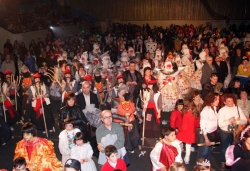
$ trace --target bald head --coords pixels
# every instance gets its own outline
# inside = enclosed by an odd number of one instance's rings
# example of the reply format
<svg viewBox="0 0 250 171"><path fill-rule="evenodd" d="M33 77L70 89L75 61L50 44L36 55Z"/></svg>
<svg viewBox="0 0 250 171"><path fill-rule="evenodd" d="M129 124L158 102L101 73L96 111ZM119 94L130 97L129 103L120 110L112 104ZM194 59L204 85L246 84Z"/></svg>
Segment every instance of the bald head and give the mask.
<svg viewBox="0 0 250 171"><path fill-rule="evenodd" d="M88 81L84 81L82 84L82 90L85 95L89 95L90 94L91 86L89 82Z"/></svg>

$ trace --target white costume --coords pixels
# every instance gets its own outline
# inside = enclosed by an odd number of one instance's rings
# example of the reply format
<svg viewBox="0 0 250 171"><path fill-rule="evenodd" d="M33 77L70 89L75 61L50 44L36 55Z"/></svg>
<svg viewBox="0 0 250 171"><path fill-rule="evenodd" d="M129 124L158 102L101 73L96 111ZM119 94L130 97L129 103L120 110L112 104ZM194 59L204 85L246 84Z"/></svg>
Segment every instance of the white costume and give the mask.
<svg viewBox="0 0 250 171"><path fill-rule="evenodd" d="M74 144L73 142L75 134L78 132L82 132L77 128L72 129L74 130L68 131L66 129L62 131L59 135L59 148L60 152L62 155L62 164L64 165L67 160L71 157L71 150Z"/></svg>
<svg viewBox="0 0 250 171"><path fill-rule="evenodd" d="M160 157L163 145L162 146L162 142L157 142L153 150L151 151L150 156L151 161L153 166L153 171L155 171L159 170L163 167L165 166L159 161L160 159ZM181 155L181 148L179 144L179 141L175 140L176 141L173 141L171 145L175 147L176 147L177 151L178 151L178 155L175 158L175 162L179 162L182 163L183 161Z"/></svg>
<svg viewBox="0 0 250 171"><path fill-rule="evenodd" d="M150 37L149 42L146 42L146 49L148 53L149 51L151 59L154 57L154 53L155 53L157 47L157 43L155 42L153 42L153 41Z"/></svg>
<svg viewBox="0 0 250 171"><path fill-rule="evenodd" d="M91 171L95 171L97 170L95 164L92 159L93 151L93 150L89 143L87 143L89 142L85 143L81 146L78 146L76 145L72 147L71 156L72 159L75 159L79 161L82 159L87 159L88 161L81 164L81 170Z"/></svg>

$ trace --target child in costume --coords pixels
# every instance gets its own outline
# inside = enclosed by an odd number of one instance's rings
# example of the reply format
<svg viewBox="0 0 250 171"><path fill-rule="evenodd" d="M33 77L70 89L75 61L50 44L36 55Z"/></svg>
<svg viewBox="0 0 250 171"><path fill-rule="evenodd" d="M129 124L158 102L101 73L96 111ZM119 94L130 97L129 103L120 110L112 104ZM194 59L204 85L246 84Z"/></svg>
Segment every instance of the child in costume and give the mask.
<svg viewBox="0 0 250 171"><path fill-rule="evenodd" d="M226 160L226 164L227 166L231 166L231 171L238 171L242 170L246 171L250 171L249 163L250 161L250 125L248 125L239 135L238 139L235 144L228 147L225 154Z"/></svg>
<svg viewBox="0 0 250 171"><path fill-rule="evenodd" d="M150 155L151 161L153 165L153 171L160 171L164 170L167 171L174 162L182 162L181 153L181 148L178 141L176 139L175 131L173 128L169 127L165 127L162 131L164 138L156 144L153 150L151 151Z"/></svg>
<svg viewBox="0 0 250 171"><path fill-rule="evenodd" d="M105 164L103 166L101 170L102 171L113 171L118 170L123 171L127 171L127 168L125 163L122 159L118 158L118 152L115 146L111 145L109 145L105 147L105 153L107 160Z"/></svg>
<svg viewBox="0 0 250 171"><path fill-rule="evenodd" d="M92 147L90 146L89 142L86 141L86 138L85 138L83 133L81 132L77 132L75 136L74 143L77 144L73 146L71 152L71 158L80 161L81 165L81 170L94 171L96 171L97 170L95 165L92 159L93 151Z"/></svg>
<svg viewBox="0 0 250 171"><path fill-rule="evenodd" d="M66 161L70 158L71 152L71 150L74 144L74 138L76 133L81 131L79 129L74 127L74 120L71 118L68 118L64 119L64 125L65 129L59 134L59 148L60 152L62 155L62 164L64 165Z"/></svg>
<svg viewBox="0 0 250 171"><path fill-rule="evenodd" d="M188 99L190 100L184 100L183 114L183 121L180 128L178 130L177 139L182 142L186 143L186 154L184 159L185 163L185 164L189 164L191 149L191 144L194 143L195 143L196 134L195 133L197 128L199 124L199 120L197 116L198 114L196 107L192 99Z"/></svg>
<svg viewBox="0 0 250 171"><path fill-rule="evenodd" d="M72 159L68 159L65 164L64 167L64 171L81 171L81 164L78 160Z"/></svg>
<svg viewBox="0 0 250 171"><path fill-rule="evenodd" d="M36 127L32 123L28 122L24 124L22 128L23 138L22 140L18 142L15 151L14 160L19 157L24 157L27 163L27 166L30 170L35 171L45 170L50 171L62 171L62 165L60 161L56 158L56 155L54 149L53 144L51 141L44 138L37 137L37 131Z"/></svg>
<svg viewBox="0 0 250 171"><path fill-rule="evenodd" d="M194 165L194 170L192 171L211 171L214 169L211 168L211 164L209 160L203 158L199 158L197 161L195 167Z"/></svg>
<svg viewBox="0 0 250 171"><path fill-rule="evenodd" d="M184 102L183 104L183 99L178 99L175 106L175 110L172 111L170 118L170 126L176 130L178 130L180 128L182 121L183 117L182 119L183 115L182 117L183 113L182 113Z"/></svg>

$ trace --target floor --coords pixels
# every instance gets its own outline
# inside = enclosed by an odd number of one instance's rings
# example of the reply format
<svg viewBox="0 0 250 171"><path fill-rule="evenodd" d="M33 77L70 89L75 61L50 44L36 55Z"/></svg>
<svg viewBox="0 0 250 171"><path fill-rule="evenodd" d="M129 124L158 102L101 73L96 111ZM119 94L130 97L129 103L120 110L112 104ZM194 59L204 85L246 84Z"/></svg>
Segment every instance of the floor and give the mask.
<svg viewBox="0 0 250 171"><path fill-rule="evenodd" d="M137 147L137 149L135 149L134 153L128 153L131 164L128 168L128 171L150 171L152 167L151 166L151 162L149 156L151 151L155 144L155 140L153 139L145 139L145 147L144 145L140 151ZM2 146L0 146L0 169L6 168L9 171L13 170L12 169L12 164L16 143L22 138L21 131L21 126L20 124L18 125L14 125L13 138L13 139L9 141L6 145ZM58 136L60 131L57 125L56 128L56 132L54 133L49 133L49 135L48 139L50 139L54 144L55 151L58 158L61 159L61 155L58 148ZM217 171L219 171L219 164L220 146L216 146L214 149L212 160L211 159L212 167ZM186 165L187 171L192 171L194 166L196 162L197 152L197 147L195 147L195 151L191 153L190 165ZM38 131L38 136L41 137L47 137L40 131ZM93 159L96 163L97 160L94 156ZM166 119L170 118L168 117L166 113L165 118ZM184 157L185 153L183 150L182 157L183 155ZM57 118L57 114L54 114L55 118Z"/></svg>

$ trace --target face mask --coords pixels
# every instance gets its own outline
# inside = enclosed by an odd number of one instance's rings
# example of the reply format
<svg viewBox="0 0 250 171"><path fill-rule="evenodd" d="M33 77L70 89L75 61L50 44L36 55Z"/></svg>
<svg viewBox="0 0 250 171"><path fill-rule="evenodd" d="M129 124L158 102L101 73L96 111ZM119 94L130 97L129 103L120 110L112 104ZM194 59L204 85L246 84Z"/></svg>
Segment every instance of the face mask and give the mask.
<svg viewBox="0 0 250 171"><path fill-rule="evenodd" d="M95 81L97 82L101 82L101 76L94 76Z"/></svg>
<svg viewBox="0 0 250 171"><path fill-rule="evenodd" d="M26 78L27 78L31 75L30 74L29 72L26 72L21 74Z"/></svg>
<svg viewBox="0 0 250 171"><path fill-rule="evenodd" d="M126 93L125 92L124 97L125 101L129 101L130 99L130 92Z"/></svg>

